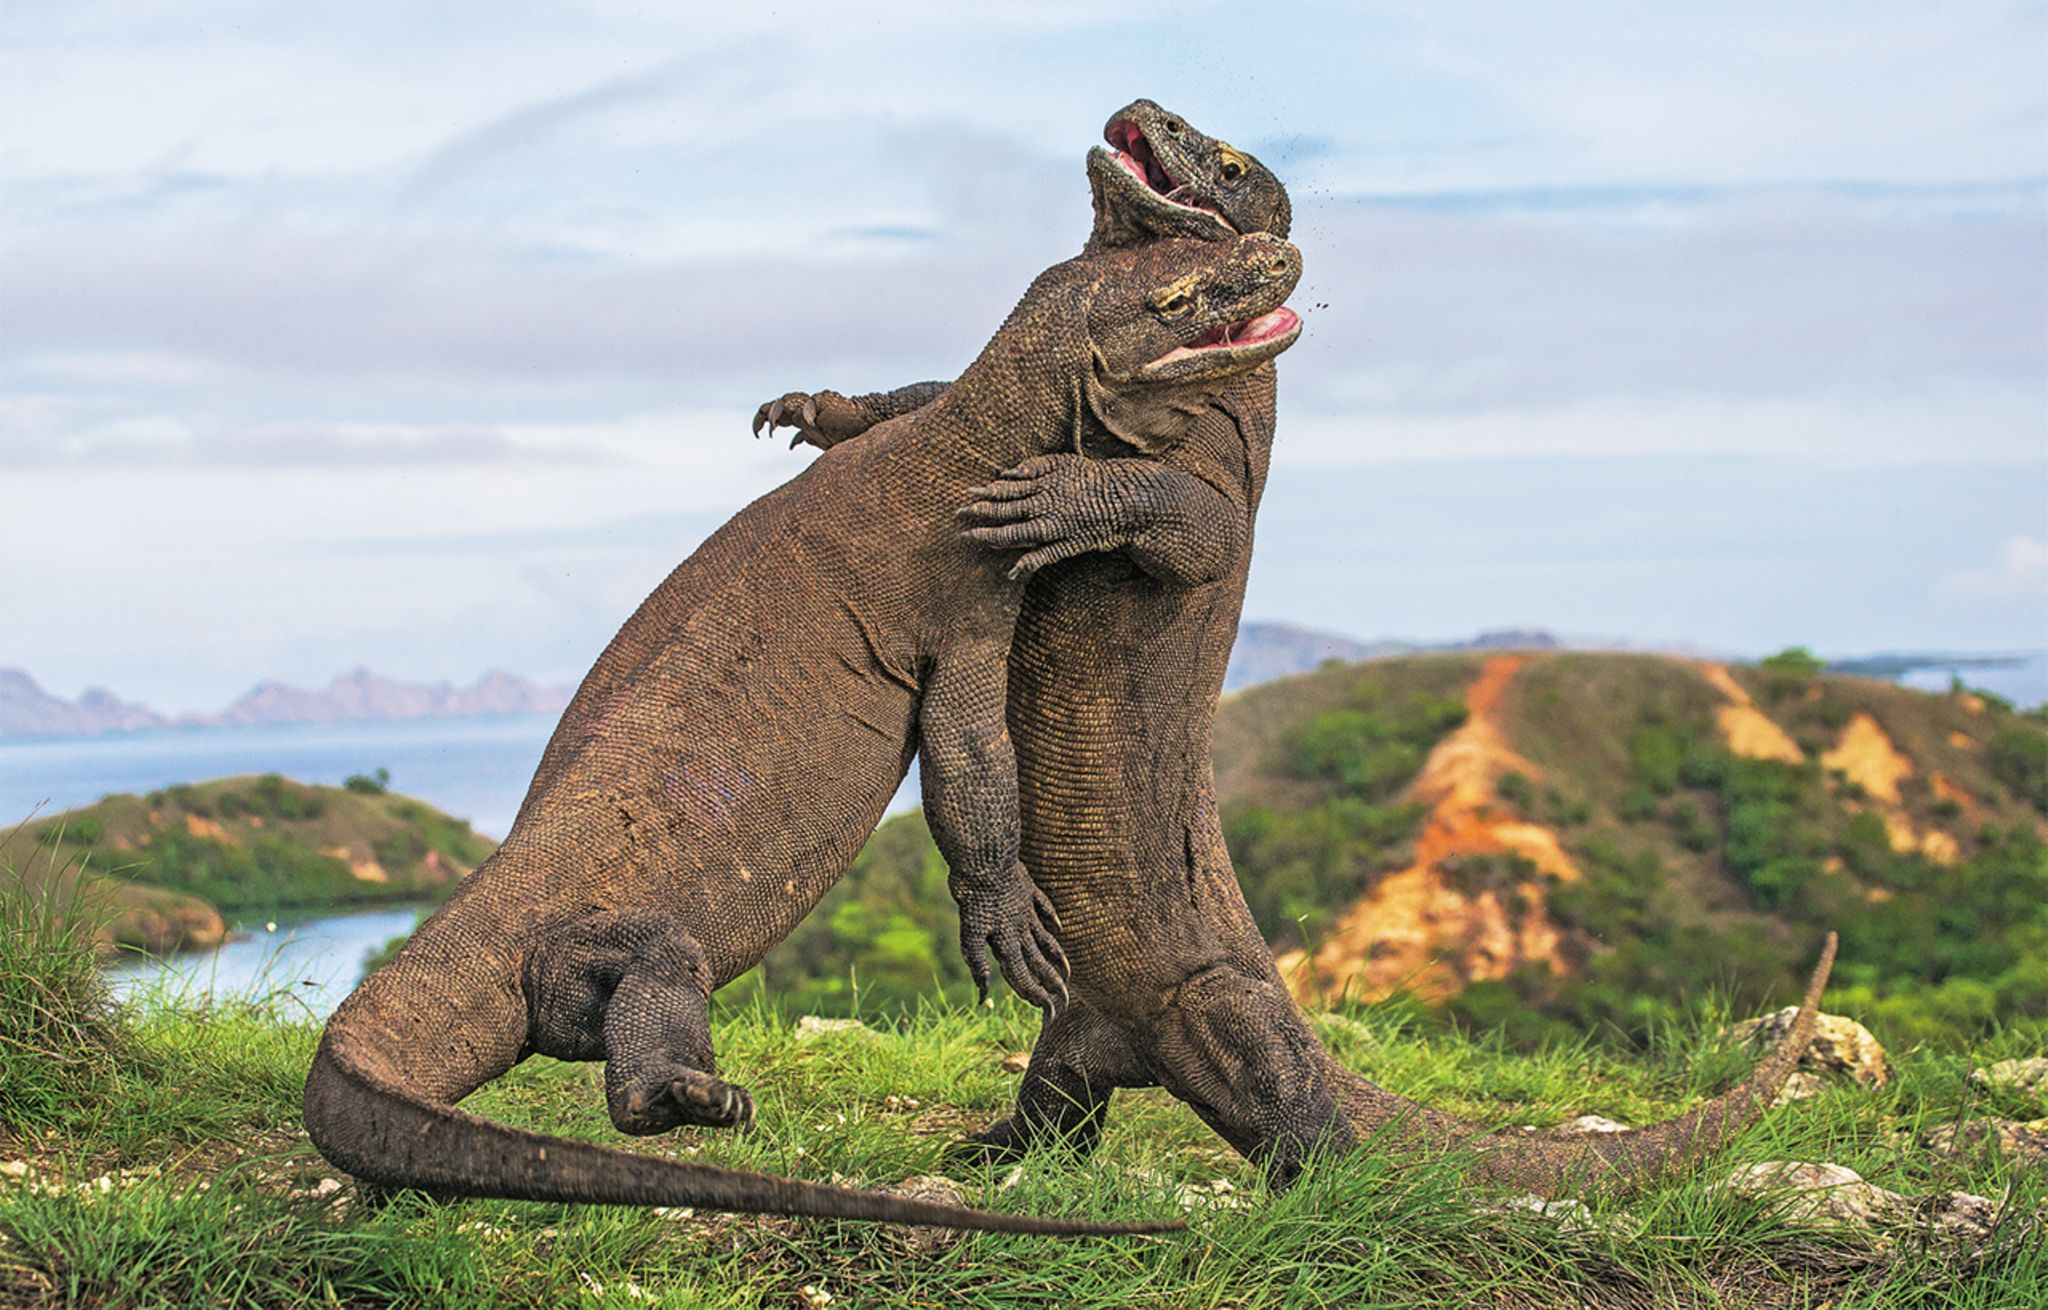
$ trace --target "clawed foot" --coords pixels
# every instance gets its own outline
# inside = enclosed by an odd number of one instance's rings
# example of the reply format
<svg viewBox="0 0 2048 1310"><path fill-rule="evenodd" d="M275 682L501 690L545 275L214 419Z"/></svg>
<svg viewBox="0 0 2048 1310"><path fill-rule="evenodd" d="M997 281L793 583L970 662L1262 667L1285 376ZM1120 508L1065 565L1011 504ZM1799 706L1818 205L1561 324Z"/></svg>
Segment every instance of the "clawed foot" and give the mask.
<svg viewBox="0 0 2048 1310"><path fill-rule="evenodd" d="M790 440L790 448L806 443L824 450L864 430L864 420L854 404L836 392L822 391L818 393L791 392L758 408L751 425L756 438L771 433L779 426L788 425L796 429Z"/></svg>
<svg viewBox="0 0 2048 1310"><path fill-rule="evenodd" d="M633 1135L655 1135L683 1125L750 1128L755 1121L755 1102L748 1090L696 1070L684 1069L663 1078L632 1083L612 1099L611 1116L616 1127Z"/></svg>
<svg viewBox="0 0 2048 1310"><path fill-rule="evenodd" d="M1054 563L1086 553L1115 549L1125 543L1118 530L1117 511L1112 498L1103 494L1101 463L1078 455L1065 454L1035 457L1003 473L996 482L968 491L973 500L960 511L966 537L986 546L1024 551L1008 571L1011 580L1020 580Z"/></svg>
<svg viewBox="0 0 2048 1310"><path fill-rule="evenodd" d="M945 1159L949 1164L972 1167L990 1167L1018 1162L1028 1154L1029 1144L1024 1135L1016 1129L1012 1118L1005 1118L976 1133L971 1134L948 1145L945 1150Z"/></svg>
<svg viewBox="0 0 2048 1310"><path fill-rule="evenodd" d="M955 877L949 884L959 906L963 954L982 999L987 1001L990 978L989 954L993 953L1012 989L1049 1014L1057 1013L1067 1000L1068 962L1057 936L1058 917L1049 900L1038 890L1021 864L1014 866L1007 878L985 883L969 883Z"/></svg>

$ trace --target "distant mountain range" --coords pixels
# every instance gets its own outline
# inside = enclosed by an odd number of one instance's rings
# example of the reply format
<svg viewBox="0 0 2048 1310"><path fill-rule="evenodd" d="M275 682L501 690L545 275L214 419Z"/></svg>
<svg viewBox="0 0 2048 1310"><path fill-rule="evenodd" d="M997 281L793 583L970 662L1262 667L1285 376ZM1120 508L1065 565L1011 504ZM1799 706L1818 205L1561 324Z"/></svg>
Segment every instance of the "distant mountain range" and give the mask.
<svg viewBox="0 0 2048 1310"><path fill-rule="evenodd" d="M1226 691L1314 670L1329 661L1355 662L1431 652L1482 650L1551 650L1566 644L1548 631L1509 629L1482 633L1470 640L1434 644L1395 640L1364 642L1334 634L1273 622L1243 622L1226 673Z"/></svg>
<svg viewBox="0 0 2048 1310"><path fill-rule="evenodd" d="M274 680L263 681L218 713L167 716L143 704L123 700L106 689L90 688L75 703L45 691L22 669L0 669L0 738L94 735L154 728L296 723L317 724L384 721L490 714L560 713L574 690L567 686L544 686L503 670L489 671L465 688L445 682L422 684L387 678L360 667L337 676L322 688L301 688Z"/></svg>
<svg viewBox="0 0 2048 1310"><path fill-rule="evenodd" d="M569 703L573 686L543 685L500 669L487 672L467 687L399 681L359 667L316 689L266 679L218 713L169 716L100 688L88 689L74 702L44 691L24 669L0 668L0 739L94 735L157 728L300 723L323 724L496 714L557 714ZM1637 647L1619 640L1563 638L1542 629L1507 629L1485 632L1466 640L1433 643L1386 639L1366 641L1280 622L1244 622L1227 669L1225 689L1233 690L1315 670L1330 661L1359 662L1441 652L1647 649L1666 654L1701 655L1675 646ZM1937 653L1888 653L1830 663L1830 671L1896 678L1915 670L1942 669L1982 674L2024 664L2040 665L2041 653L2020 656ZM2016 698L2028 705L2039 699L2028 682Z"/></svg>

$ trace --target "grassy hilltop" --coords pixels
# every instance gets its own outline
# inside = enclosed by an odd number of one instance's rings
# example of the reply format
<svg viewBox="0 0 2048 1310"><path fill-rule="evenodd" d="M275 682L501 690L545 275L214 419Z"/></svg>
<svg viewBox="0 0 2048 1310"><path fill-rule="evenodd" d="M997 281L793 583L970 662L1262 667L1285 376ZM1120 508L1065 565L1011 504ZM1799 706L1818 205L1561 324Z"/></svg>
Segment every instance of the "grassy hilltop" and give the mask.
<svg viewBox="0 0 2048 1310"><path fill-rule="evenodd" d="M1227 696L1218 716L1216 758L1227 838L1250 905L1304 998L1414 1004L1528 1046L1589 1032L1639 1042L1711 993L1745 1008L1794 995L1824 930L1838 928L1844 941L1831 1000L1900 1037L1962 1040L2003 1025L2048 1023L2048 722L1974 693L1928 694L1869 679L1823 675L1794 655L1745 669L1642 654L1433 655L1338 665ZM953 998L969 997L941 862L918 815L884 823L851 874L763 965L767 988L817 1008L922 995L936 983Z"/></svg>
<svg viewBox="0 0 2048 1310"><path fill-rule="evenodd" d="M94 805L0 831L0 849L49 897L66 904L83 891L108 907L101 941L158 951L217 945L224 933L223 916L262 910L366 904L441 895L487 856L494 846L462 822L412 798L389 793L377 778L358 777L342 788L306 785L273 774L222 779L138 795L110 795Z"/></svg>
<svg viewBox="0 0 2048 1310"><path fill-rule="evenodd" d="M1928 694L1865 678L1826 676L1796 651L1751 669L1653 656L1578 653L1413 659L1342 667L1250 690L1225 705L1216 750L1227 835L1254 911L1305 995L1445 999L1454 1013L1529 1040L1608 1025L1636 1035L1673 1016L1672 1002L1718 988L1745 1005L1790 988L1828 927L1843 934L1834 998L1921 1036L2048 1016L2048 722L1976 693Z"/></svg>

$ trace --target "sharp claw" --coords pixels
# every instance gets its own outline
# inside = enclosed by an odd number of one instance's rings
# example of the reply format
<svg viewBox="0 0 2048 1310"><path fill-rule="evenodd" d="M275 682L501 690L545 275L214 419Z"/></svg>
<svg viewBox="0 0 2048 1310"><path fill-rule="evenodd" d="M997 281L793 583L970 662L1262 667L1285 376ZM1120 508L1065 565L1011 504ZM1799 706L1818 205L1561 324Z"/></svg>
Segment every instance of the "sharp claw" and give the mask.
<svg viewBox="0 0 2048 1310"><path fill-rule="evenodd" d="M802 407L802 413L805 426L809 427L815 425L818 417L818 410L814 399L807 397L804 401Z"/></svg>
<svg viewBox="0 0 2048 1310"><path fill-rule="evenodd" d="M785 406L780 398L770 403L768 411L769 427L777 426L781 421Z"/></svg>
<svg viewBox="0 0 2048 1310"><path fill-rule="evenodd" d="M764 424L764 417L762 413L758 411L754 417L751 424L753 435L756 439L760 438L763 434Z"/></svg>
<svg viewBox="0 0 2048 1310"><path fill-rule="evenodd" d="M800 431L790 438L789 445L789 449L794 449L804 442L804 434Z"/></svg>

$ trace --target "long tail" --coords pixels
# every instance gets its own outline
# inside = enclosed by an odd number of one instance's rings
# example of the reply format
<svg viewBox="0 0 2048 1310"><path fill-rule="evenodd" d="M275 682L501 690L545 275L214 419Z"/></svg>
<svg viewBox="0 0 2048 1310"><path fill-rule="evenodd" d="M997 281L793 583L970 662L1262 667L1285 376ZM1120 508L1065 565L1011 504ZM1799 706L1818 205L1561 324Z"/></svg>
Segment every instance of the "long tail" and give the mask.
<svg viewBox="0 0 2048 1310"><path fill-rule="evenodd" d="M313 1061L304 1096L305 1123L316 1146L334 1165L367 1182L455 1195L601 1204L686 1206L740 1212L803 1215L1003 1232L1080 1236L1162 1233L1186 1228L1181 1220L1099 1223L1002 1214L666 1159L510 1128L410 1093L348 1055L349 1039L331 1025Z"/></svg>
<svg viewBox="0 0 2048 1310"><path fill-rule="evenodd" d="M1440 1150L1470 1149L1473 1171L1484 1179L1547 1195L1575 1186L1620 1194L1648 1186L1719 1150L1763 1113L1789 1076L1812 1038L1819 1002L1836 956L1837 936L1830 931L1790 1031L1742 1082L1679 1117L1624 1132L1561 1139L1492 1132L1389 1092L1330 1061L1338 1102L1358 1135L1385 1133L1392 1142Z"/></svg>

